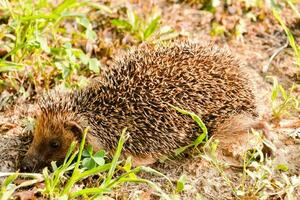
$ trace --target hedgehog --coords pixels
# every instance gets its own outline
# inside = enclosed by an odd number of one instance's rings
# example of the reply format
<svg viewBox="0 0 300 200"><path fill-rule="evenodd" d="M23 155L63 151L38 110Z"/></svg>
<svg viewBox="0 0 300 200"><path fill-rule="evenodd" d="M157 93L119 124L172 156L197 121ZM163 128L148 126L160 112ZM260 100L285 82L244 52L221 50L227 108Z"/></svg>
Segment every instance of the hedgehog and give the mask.
<svg viewBox="0 0 300 200"><path fill-rule="evenodd" d="M196 139L201 132L191 117L179 113L172 105L197 114L203 121L207 127L209 134L221 139L225 146L237 141L239 136L260 125L259 116L252 86L244 67L239 62L227 49L219 48L212 44L204 44L188 42L177 42L153 47L148 45L130 50L117 58L97 77L92 80L90 86L61 95L54 95L44 98L39 103L40 111L37 117L33 141L21 164L21 170L26 171L31 171L47 165L52 161L62 161L72 141L80 141L85 127L91 127L87 136L87 143L93 146L94 151L104 149L109 155L113 155L118 143L121 131L127 127L128 138L123 147L122 156L132 156L134 165L146 165L154 163L163 156L170 155L178 148L189 144Z"/></svg>

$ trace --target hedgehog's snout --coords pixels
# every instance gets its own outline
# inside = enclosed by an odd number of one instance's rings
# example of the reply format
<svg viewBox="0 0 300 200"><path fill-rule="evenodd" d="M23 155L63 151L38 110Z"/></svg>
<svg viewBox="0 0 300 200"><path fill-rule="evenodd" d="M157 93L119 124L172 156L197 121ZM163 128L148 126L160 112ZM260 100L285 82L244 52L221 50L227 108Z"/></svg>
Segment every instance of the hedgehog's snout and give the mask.
<svg viewBox="0 0 300 200"><path fill-rule="evenodd" d="M33 156L27 155L23 158L23 159L20 164L20 171L23 172L33 172L35 170L38 163L39 162L37 158Z"/></svg>

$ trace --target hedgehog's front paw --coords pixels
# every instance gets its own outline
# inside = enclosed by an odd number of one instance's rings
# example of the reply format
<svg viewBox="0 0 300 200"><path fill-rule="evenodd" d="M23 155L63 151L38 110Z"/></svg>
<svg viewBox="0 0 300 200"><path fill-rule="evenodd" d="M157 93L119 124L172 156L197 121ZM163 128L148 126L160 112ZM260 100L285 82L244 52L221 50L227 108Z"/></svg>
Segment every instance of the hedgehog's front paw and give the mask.
<svg viewBox="0 0 300 200"><path fill-rule="evenodd" d="M133 166L145 166L153 164L158 160L154 158L150 155L146 155L148 156L132 156L133 160Z"/></svg>

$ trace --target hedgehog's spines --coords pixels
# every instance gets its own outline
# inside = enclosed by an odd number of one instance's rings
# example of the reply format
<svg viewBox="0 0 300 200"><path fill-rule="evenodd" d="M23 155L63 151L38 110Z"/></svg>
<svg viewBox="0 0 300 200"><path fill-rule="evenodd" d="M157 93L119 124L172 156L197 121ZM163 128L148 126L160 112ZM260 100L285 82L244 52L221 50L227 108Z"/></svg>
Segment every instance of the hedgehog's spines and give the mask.
<svg viewBox="0 0 300 200"><path fill-rule="evenodd" d="M156 48L137 48L115 60L108 70L94 83L82 90L67 94L48 97L43 99L40 107L43 113L66 113L81 122L83 118L92 128L91 132L105 148L112 152L116 146L120 131L127 126L130 136L124 147L124 151L134 155L161 154L167 154L177 148L188 144L198 136L197 125L190 117L182 115L167 105L170 104L175 105L198 114L207 124L209 131L213 131L230 116L245 113L251 117L256 117L256 109L253 94L246 78L243 73L238 61L226 50L219 49L210 44L206 45L190 43L182 43Z"/></svg>

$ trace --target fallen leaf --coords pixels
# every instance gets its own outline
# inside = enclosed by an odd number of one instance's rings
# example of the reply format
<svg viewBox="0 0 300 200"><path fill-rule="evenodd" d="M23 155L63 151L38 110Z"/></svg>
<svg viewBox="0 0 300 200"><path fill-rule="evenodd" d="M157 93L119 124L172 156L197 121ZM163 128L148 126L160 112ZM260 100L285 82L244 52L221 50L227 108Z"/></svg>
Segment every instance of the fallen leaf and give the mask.
<svg viewBox="0 0 300 200"><path fill-rule="evenodd" d="M27 191L22 191L15 193L15 194L14 196L18 198L16 199L23 200L36 200L37 198L35 196L35 191L31 190Z"/></svg>

